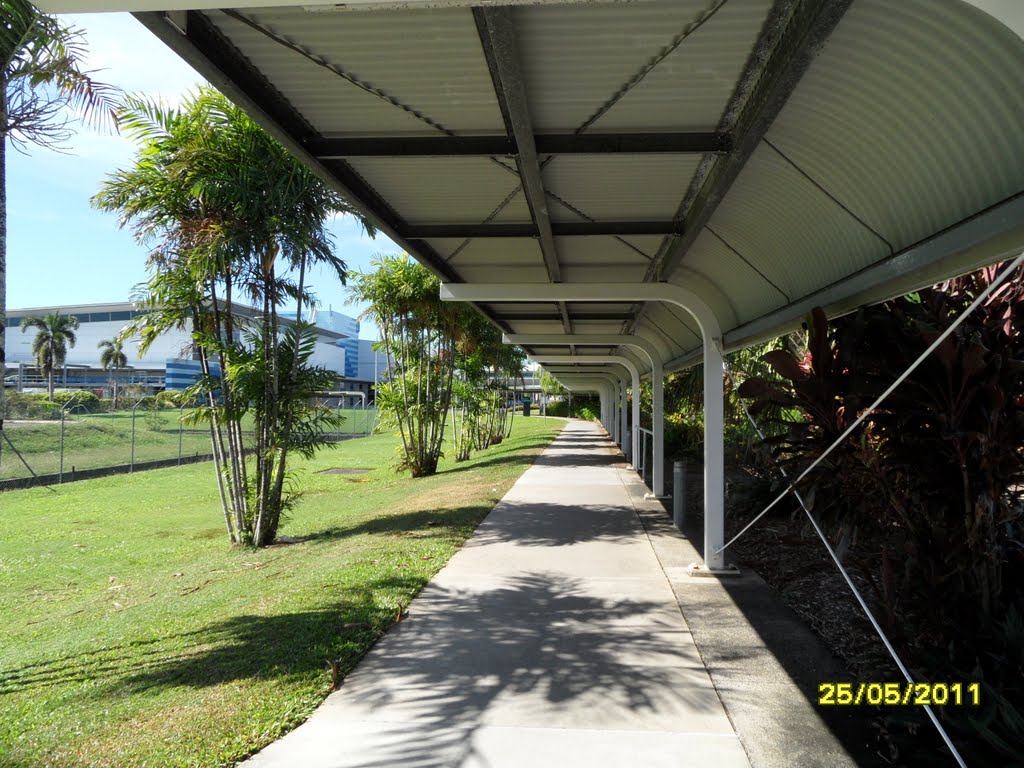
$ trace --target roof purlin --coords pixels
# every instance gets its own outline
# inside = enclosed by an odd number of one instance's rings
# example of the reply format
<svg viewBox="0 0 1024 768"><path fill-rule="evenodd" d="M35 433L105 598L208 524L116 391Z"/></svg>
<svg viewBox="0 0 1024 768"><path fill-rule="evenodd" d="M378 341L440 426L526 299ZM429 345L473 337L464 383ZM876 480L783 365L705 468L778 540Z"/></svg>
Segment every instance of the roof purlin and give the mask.
<svg viewBox="0 0 1024 768"><path fill-rule="evenodd" d="M699 186L689 189L679 212L685 225L683 234L668 241L663 250L663 256L651 265L647 280L666 280L678 266L727 193L793 91L819 49L829 37L851 4L853 0L807 0L797 3L775 47L760 72L748 71L743 77L756 77L757 81L735 123L735 145L732 153L716 160L707 178L695 177L694 184ZM761 35L771 34L771 29L765 29ZM744 87L742 78L737 91Z"/></svg>
<svg viewBox="0 0 1024 768"><path fill-rule="evenodd" d="M319 161L306 150L306 142L323 139L274 86L240 54L233 44L199 11L187 11L184 33L168 20L165 12L144 12L131 14L142 24L230 98L246 108L252 117L363 213L373 224L443 281L463 282L457 272L427 243L407 241L400 232L407 224L359 175L349 164L341 160ZM505 332L512 330L507 325L477 305L471 305Z"/></svg>
<svg viewBox="0 0 1024 768"><path fill-rule="evenodd" d="M515 158L521 184L534 224L549 280L555 282L561 281L561 272L547 204L547 197L544 185L525 91L524 78L518 56L512 12L507 8L477 8L472 11L485 57L508 134L513 137L518 150ZM559 306L564 333L572 333L573 329L568 309L563 301Z"/></svg>

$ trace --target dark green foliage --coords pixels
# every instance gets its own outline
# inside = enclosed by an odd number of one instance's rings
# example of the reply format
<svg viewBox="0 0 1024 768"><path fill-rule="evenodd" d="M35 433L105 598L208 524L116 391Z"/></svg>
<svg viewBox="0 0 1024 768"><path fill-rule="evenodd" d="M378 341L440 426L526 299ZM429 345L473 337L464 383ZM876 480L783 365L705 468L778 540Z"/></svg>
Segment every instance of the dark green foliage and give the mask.
<svg viewBox="0 0 1024 768"><path fill-rule="evenodd" d="M382 334L382 343L388 358L388 377L376 386L377 405L398 427L404 450L404 464L415 477L434 475L442 452L444 430L450 409L456 358L456 333L467 309L459 305L442 302L439 297L439 279L405 254L398 256L382 256L374 259L374 272L352 274L351 290L353 298L371 305L363 316L372 318Z"/></svg>
<svg viewBox="0 0 1024 768"><path fill-rule="evenodd" d="M981 710L944 710L945 718L958 730L976 764L1024 760L1024 600L1018 588L1024 580L1024 463L1020 449L1024 442L1024 287L1019 272L969 316L810 477L801 490L815 499L813 512L852 547L850 557L873 583L881 616L922 679L984 680ZM753 409L785 426L785 432L766 442L776 458L798 470L815 458L961 314L997 275L995 267L839 319L829 329L819 309L809 319L808 350L802 358L783 351L764 356L778 376L749 379L739 393L754 400ZM796 408L803 417L797 422L780 418L785 408ZM869 552L856 544L858 538L871 542Z"/></svg>
<svg viewBox="0 0 1024 768"><path fill-rule="evenodd" d="M29 394L11 392L6 395L4 403L4 418L13 419L44 420L59 419L61 405L48 399L47 395L33 393Z"/></svg>
<svg viewBox="0 0 1024 768"><path fill-rule="evenodd" d="M564 396L560 401L549 403L546 412L548 416L578 418L587 420L596 421L600 419L600 401L598 397L593 395L573 395L570 409L568 396Z"/></svg>
<svg viewBox="0 0 1024 768"><path fill-rule="evenodd" d="M40 420L59 419L61 410L70 400L74 401L71 407L72 413L98 413L108 410L109 402L98 397L92 392L78 390L74 391L55 391L52 402L46 394L38 393L23 393L9 392L4 402L5 418L16 419Z"/></svg>
<svg viewBox="0 0 1024 768"><path fill-rule="evenodd" d="M439 299L439 280L422 266L403 255L376 257L373 272L353 274L351 292L355 299L371 305L364 315L372 318L382 333L382 345L388 356L388 376L376 388L377 402L383 415L398 427L403 445L402 468L408 468L414 477L434 475L443 450L444 435L451 413L454 432L455 459L465 462L473 451L503 442L511 427L508 385L520 379L525 356L520 348L503 344L499 329L465 304L444 302Z"/></svg>

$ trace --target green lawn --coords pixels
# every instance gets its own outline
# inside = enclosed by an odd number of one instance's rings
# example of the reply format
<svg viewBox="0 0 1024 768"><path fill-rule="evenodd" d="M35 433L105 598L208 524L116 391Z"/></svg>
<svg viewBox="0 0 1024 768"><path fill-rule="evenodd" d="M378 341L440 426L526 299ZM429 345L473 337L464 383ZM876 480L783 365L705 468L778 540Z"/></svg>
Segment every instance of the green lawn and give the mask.
<svg viewBox="0 0 1024 768"><path fill-rule="evenodd" d="M132 454L132 415L126 411L107 414L77 414L67 418L64 433L64 471L129 464ZM28 477L27 463L37 475L58 473L60 465L60 422L45 422L28 425L9 426L6 432L25 463L5 444L0 451L0 480ZM175 410L148 412L139 411L135 417L135 462L176 458L179 451L179 412ZM207 454L211 451L208 433L200 426L181 430L180 447L183 455ZM365 433L372 425L373 411L342 410L345 421L341 430L342 434Z"/></svg>
<svg viewBox="0 0 1024 768"><path fill-rule="evenodd" d="M564 422L519 418L512 438L458 466L446 459L437 477L413 480L390 469L400 445L392 434L353 440L323 450L314 461L296 464L304 497L282 533L307 540L261 551L229 548L210 463L0 494L0 713L0 766L225 766L267 744L306 718L329 691L328 659L337 659L346 672L393 620L396 613L449 558ZM362 475L318 474L335 467L372 469Z"/></svg>

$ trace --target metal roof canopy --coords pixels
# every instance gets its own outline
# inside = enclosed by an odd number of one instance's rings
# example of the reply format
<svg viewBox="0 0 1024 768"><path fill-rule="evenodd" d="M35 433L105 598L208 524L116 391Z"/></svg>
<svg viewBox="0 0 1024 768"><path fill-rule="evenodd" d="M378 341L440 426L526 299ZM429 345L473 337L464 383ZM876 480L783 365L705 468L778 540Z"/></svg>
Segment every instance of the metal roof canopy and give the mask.
<svg viewBox="0 0 1024 768"><path fill-rule="evenodd" d="M1024 244L1024 5L1000 0L660 0L634 4L587 2L476 3L469 0L358 0L352 3L240 1L220 10L207 0L41 0L45 11L132 10L147 27L265 125L415 257L447 282L673 282L700 294L718 319L726 351L791 329L817 304L833 315L1000 259ZM506 333L619 333L645 325L662 335L668 371L700 358L700 337L687 315L655 302L628 303L620 310L579 308L555 301L542 311L480 306ZM400 57L388 43L403 40Z"/></svg>
<svg viewBox="0 0 1024 768"><path fill-rule="evenodd" d="M550 2L480 6L467 0L288 4L245 0L221 11L200 0L43 0L46 10L132 9L145 25L239 103L363 210L392 238L447 282L672 282L700 293L718 318L726 351L792 329L815 304L835 314L998 260L1024 243L1024 68L1024 6L995 0L724 0L657 0L636 4ZM634 302L617 312L553 302L544 311L479 306L509 333L618 333L647 325L664 338L668 371L700 358L700 338L688 316L656 302ZM401 57L385 43L403 39Z"/></svg>
<svg viewBox="0 0 1024 768"><path fill-rule="evenodd" d="M205 0L40 0L44 10L133 10L141 22L252 115L451 288L515 284L517 295L479 291L476 306L508 334L611 334L640 332L657 343L667 371L704 357L714 369L725 352L792 329L817 304L833 315L1000 260L1024 247L1024 6L1010 0L655 0L641 3L570 2L478 3L471 0L357 0L343 4L238 0L232 9L212 9ZM705 448L706 545L721 540L721 451ZM721 381L705 375L706 425L720 424ZM694 296L697 304L661 296Z"/></svg>

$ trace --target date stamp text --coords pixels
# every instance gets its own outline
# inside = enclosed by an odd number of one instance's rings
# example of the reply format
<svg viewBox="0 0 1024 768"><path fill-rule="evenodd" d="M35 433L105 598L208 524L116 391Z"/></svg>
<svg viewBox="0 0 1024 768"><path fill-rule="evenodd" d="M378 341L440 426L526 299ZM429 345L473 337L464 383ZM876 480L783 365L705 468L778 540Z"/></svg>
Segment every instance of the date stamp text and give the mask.
<svg viewBox="0 0 1024 768"><path fill-rule="evenodd" d="M823 682L818 685L818 705L823 706L857 706L861 705L910 706L980 705L980 683L954 683L928 683L870 682L853 683L839 682Z"/></svg>

